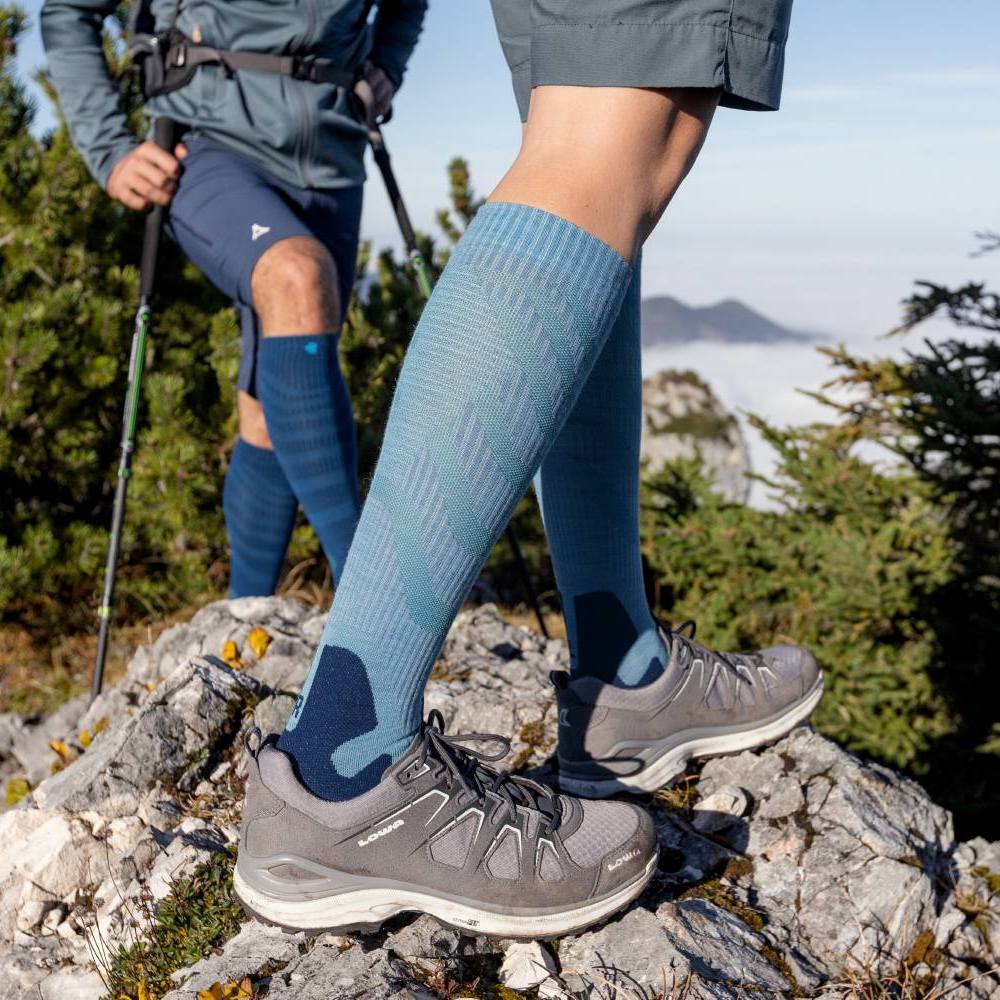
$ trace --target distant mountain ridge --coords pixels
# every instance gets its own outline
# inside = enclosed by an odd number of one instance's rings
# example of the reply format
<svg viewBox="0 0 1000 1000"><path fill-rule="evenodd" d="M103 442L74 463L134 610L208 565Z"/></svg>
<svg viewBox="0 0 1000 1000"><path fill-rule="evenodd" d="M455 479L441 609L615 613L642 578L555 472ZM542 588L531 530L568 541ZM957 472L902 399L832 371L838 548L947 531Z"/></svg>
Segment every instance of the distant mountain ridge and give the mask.
<svg viewBox="0 0 1000 1000"><path fill-rule="evenodd" d="M735 299L727 299L711 306L699 307L689 306L670 296L655 296L641 300L641 340L643 348L700 341L739 343L811 342L827 339L825 335L816 332L791 329L771 320Z"/></svg>

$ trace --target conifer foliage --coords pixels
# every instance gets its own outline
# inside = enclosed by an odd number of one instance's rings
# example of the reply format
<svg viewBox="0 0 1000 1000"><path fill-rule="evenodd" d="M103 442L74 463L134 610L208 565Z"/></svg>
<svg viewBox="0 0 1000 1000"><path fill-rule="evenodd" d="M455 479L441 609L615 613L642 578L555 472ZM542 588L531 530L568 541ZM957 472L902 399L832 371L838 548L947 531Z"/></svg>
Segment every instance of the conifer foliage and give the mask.
<svg viewBox="0 0 1000 1000"><path fill-rule="evenodd" d="M17 8L0 8L0 475L5 499L0 510L0 611L62 629L90 619L103 565L137 285L142 218L112 203L89 176L63 125L41 139L30 132L35 110L13 71L14 46L26 23ZM168 249L163 256L137 456L126 528L120 594L127 616L165 610L179 594L189 595L212 585L206 572L224 552L217 502L224 436L232 406L228 375L235 362L230 343L236 336L231 313L207 284ZM138 128L137 100L128 76L120 75L122 104ZM111 38L106 49L117 70L122 66Z"/></svg>

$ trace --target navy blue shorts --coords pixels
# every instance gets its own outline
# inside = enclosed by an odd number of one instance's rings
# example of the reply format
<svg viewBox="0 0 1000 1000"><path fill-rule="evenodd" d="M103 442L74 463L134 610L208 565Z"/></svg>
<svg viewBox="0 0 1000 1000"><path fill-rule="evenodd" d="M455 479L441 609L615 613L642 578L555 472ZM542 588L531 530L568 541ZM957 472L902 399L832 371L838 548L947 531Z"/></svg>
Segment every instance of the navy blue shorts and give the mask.
<svg viewBox="0 0 1000 1000"><path fill-rule="evenodd" d="M244 156L197 137L187 142L188 149L178 190L170 206L165 229L216 287L235 302L241 313L242 350L238 387L255 397L257 347L259 340L259 324L252 306L251 275L259 258L278 241L295 236L313 237L327 248L336 267L342 309L347 307L355 276L363 186L319 190L298 187L282 182Z"/></svg>

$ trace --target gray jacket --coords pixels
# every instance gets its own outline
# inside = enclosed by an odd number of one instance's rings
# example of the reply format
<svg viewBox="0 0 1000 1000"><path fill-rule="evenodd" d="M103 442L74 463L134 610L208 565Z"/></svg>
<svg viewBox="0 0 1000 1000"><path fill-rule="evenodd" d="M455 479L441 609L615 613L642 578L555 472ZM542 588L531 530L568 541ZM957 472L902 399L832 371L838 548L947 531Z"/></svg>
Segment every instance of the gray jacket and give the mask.
<svg viewBox="0 0 1000 1000"><path fill-rule="evenodd" d="M219 66L202 66L188 86L148 102L149 114L166 115L190 127L194 133L247 155L286 182L303 187L332 188L356 185L364 180L365 131L354 116L348 94L342 88L267 73L240 71L228 77ZM428 0L379 0L374 21L369 23L370 0L153 0L151 7L158 31L175 24L185 34L217 48L325 58L350 71L370 60L382 68L398 87L421 29ZM104 19L116 9L118 0L45 0L41 14L41 28L49 69L74 141L98 182L104 187L113 166L137 144L128 127L102 51L101 30Z"/></svg>

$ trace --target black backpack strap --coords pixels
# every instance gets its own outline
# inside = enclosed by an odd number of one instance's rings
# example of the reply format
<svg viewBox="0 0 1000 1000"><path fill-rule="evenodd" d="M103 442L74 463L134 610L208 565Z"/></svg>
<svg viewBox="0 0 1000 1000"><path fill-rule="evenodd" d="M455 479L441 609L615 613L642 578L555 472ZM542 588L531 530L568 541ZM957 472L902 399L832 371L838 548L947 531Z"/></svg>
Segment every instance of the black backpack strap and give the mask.
<svg viewBox="0 0 1000 1000"><path fill-rule="evenodd" d="M285 75L296 79L319 83L326 83L350 89L357 79L356 73L336 67L330 60L318 59L303 59L293 56L280 56L272 54L225 50L203 45L198 45L183 39L171 45L166 54L165 64L168 77L172 71L191 74L200 65L221 65L227 72L248 71Z"/></svg>

